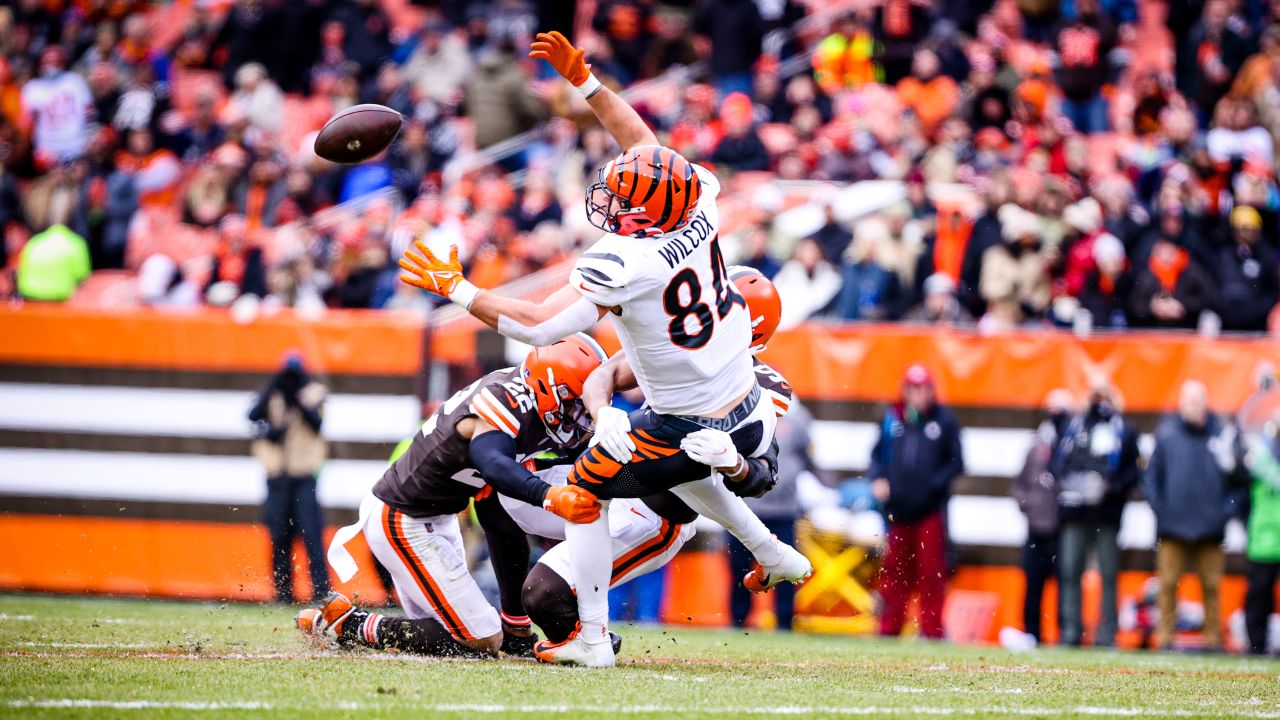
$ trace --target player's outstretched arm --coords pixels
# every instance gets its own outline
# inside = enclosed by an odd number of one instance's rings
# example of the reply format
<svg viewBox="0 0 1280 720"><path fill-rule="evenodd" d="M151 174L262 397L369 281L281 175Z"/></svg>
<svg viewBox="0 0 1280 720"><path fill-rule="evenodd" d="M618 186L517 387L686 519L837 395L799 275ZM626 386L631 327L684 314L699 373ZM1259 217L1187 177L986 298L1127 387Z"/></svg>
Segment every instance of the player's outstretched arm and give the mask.
<svg viewBox="0 0 1280 720"><path fill-rule="evenodd" d="M464 278L456 246L451 247L449 260L440 259L420 240L415 240L398 263L404 271L400 276L401 281L448 299L464 307L472 315L509 338L534 346L547 346L574 333L589 330L608 309L598 306L568 286L558 290L541 303L506 297L478 288Z"/></svg>
<svg viewBox="0 0 1280 720"><path fill-rule="evenodd" d="M640 145L658 145L656 136L639 115L625 100L604 86L595 78L585 60L584 51L576 47L557 30L545 33L539 33L530 47L529 57L546 61L581 93L604 127L624 150Z"/></svg>

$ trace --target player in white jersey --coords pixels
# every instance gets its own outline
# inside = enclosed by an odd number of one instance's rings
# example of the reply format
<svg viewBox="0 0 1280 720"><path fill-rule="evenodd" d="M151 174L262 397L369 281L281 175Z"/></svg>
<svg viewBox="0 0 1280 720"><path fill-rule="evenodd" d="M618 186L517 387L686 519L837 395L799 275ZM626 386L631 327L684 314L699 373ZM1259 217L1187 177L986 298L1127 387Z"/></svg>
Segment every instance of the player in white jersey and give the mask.
<svg viewBox="0 0 1280 720"><path fill-rule="evenodd" d="M678 486L677 494L694 510L720 523L750 548L771 577L799 581L811 573L810 563L792 548L778 542L740 499L722 486L745 477L750 468L743 458L768 451L777 419L761 398L749 353L751 330L743 299L731 283L718 243L717 181L707 169L696 167L671 149L659 146L653 132L624 100L601 85L588 70L581 51L555 32L538 35L529 57L546 60L581 92L594 112L624 151L603 169L586 196L589 219L608 234L584 254L572 272L570 284L540 303L507 298L479 289L464 279L455 247L447 260L438 260L420 240L401 258L402 280L452 300L507 337L540 347L572 333L586 330L610 313L649 405L634 418L608 406L597 412L597 429L624 439L608 452L594 447L576 463L570 481L587 487L600 498L639 497ZM543 661L601 666L614 664L607 631L609 548L607 520L565 528L573 562L583 631L564 643L541 649ZM707 480L708 465L716 472Z"/></svg>

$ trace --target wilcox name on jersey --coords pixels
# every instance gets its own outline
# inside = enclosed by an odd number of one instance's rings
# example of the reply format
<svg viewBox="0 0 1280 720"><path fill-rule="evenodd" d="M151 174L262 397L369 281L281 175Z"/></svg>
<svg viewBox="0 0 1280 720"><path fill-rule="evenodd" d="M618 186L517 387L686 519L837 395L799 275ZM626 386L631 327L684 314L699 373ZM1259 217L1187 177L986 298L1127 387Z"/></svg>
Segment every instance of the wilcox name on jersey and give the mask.
<svg viewBox="0 0 1280 720"><path fill-rule="evenodd" d="M676 265L694 255L694 251L708 238L715 239L715 230L704 214L697 214L686 228L680 231L667 242L658 249L658 253L667 263L670 269L674 269Z"/></svg>

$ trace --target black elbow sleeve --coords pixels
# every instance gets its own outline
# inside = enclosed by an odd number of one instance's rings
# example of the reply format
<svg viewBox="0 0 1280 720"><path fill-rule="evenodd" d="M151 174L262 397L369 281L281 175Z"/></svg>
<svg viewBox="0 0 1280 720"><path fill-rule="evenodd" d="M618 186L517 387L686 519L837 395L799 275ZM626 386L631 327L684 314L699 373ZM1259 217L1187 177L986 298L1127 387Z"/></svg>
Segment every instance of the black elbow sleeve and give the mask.
<svg viewBox="0 0 1280 720"><path fill-rule="evenodd" d="M469 447L469 456L474 467L497 492L533 505L541 507L548 486L529 471L515 459L515 444L511 437L500 431L490 431L472 438Z"/></svg>

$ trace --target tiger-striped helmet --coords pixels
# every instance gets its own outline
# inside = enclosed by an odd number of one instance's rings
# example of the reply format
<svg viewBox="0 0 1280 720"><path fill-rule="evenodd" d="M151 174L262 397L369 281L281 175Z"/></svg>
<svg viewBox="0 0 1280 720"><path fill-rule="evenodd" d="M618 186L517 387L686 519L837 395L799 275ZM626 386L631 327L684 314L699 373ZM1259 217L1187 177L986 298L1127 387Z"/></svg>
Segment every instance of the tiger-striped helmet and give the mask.
<svg viewBox="0 0 1280 720"><path fill-rule="evenodd" d="M599 180L588 188L586 199L587 214L591 223L606 232L635 237L649 237L679 230L689 221L696 208L701 195L701 185L692 164L678 153L666 147L654 145L641 145L626 150L600 170Z"/></svg>

